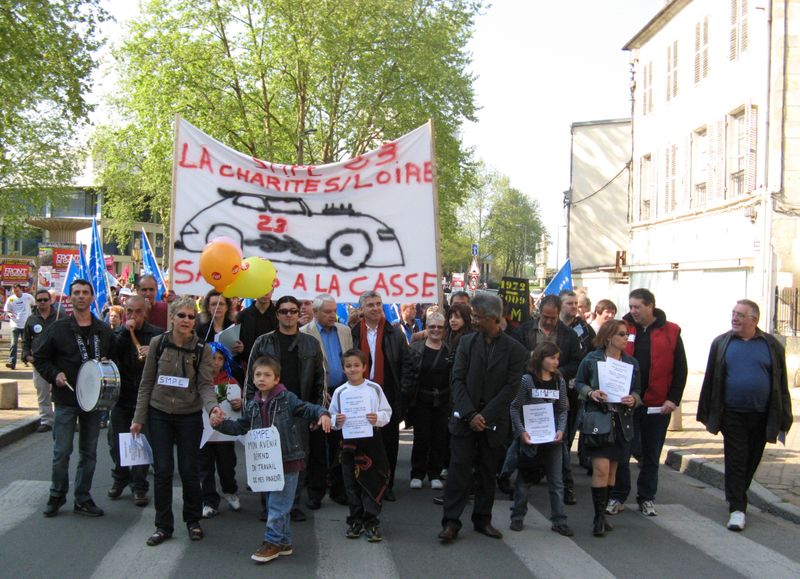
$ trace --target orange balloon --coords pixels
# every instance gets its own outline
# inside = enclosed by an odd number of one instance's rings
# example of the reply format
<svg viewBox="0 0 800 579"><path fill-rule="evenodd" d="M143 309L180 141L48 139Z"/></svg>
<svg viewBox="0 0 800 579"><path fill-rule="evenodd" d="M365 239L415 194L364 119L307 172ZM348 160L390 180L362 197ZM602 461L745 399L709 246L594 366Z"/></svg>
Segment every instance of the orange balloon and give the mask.
<svg viewBox="0 0 800 579"><path fill-rule="evenodd" d="M204 279L217 290L221 292L234 281L240 271L242 256L241 250L236 246L224 241L214 240L207 244L200 256L199 266L200 272Z"/></svg>

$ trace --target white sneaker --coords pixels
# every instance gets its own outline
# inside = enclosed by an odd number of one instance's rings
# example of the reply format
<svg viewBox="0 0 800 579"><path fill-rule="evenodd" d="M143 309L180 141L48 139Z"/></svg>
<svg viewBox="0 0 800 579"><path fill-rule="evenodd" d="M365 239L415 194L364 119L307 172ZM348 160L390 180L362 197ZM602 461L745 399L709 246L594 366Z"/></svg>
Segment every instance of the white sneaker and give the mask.
<svg viewBox="0 0 800 579"><path fill-rule="evenodd" d="M657 512L653 501L646 500L639 503L639 509L641 513L645 516L657 516Z"/></svg>
<svg viewBox="0 0 800 579"><path fill-rule="evenodd" d="M441 479L446 479L448 476L448 470L447 468L443 468L441 471L440 476Z"/></svg>
<svg viewBox="0 0 800 579"><path fill-rule="evenodd" d="M413 489L422 489L423 483L422 479L412 478L410 482L410 488Z"/></svg>
<svg viewBox="0 0 800 579"><path fill-rule="evenodd" d="M606 514L612 515L616 515L620 513L624 510L624 503L612 498L609 501L607 506L605 510Z"/></svg>
<svg viewBox="0 0 800 579"><path fill-rule="evenodd" d="M740 531L744 530L745 526L745 513L741 511L733 511L730 516L727 526L728 529L734 531Z"/></svg>
<svg viewBox="0 0 800 579"><path fill-rule="evenodd" d="M214 508L209 506L204 506L203 509L202 513L202 517L206 519L211 518L217 515L218 513L217 509Z"/></svg>
<svg viewBox="0 0 800 579"><path fill-rule="evenodd" d="M443 484L441 480L439 479L434 479L430 481L431 487L431 489L435 490L439 490L443 489Z"/></svg>
<svg viewBox="0 0 800 579"><path fill-rule="evenodd" d="M237 494L224 494L223 496L228 503L230 507L233 511L239 511L241 508L240 500Z"/></svg>

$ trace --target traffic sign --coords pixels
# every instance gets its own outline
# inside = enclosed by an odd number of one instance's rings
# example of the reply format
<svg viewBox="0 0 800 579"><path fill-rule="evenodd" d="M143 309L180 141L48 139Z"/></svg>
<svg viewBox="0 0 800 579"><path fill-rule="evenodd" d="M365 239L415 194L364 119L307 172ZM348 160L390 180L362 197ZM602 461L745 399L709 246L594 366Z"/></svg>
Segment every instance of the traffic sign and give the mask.
<svg viewBox="0 0 800 579"><path fill-rule="evenodd" d="M479 255L478 250L478 244L474 243L473 245L472 243L472 256L477 256Z"/></svg>

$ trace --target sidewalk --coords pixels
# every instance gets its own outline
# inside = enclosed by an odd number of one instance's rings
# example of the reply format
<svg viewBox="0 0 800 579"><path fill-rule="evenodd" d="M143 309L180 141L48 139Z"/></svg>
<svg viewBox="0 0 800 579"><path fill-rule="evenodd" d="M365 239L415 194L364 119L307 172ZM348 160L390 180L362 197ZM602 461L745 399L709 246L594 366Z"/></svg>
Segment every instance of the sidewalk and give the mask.
<svg viewBox="0 0 800 579"><path fill-rule="evenodd" d="M748 495L749 504L800 524L800 433L800 389L790 389L795 423L786 437L786 446L779 444L768 444ZM668 432L667 438L662 457L669 466L717 488L724 489L723 442L721 435L712 435L695 419L703 373L691 373L685 390L681 407L683 414L683 430Z"/></svg>
<svg viewBox="0 0 800 579"><path fill-rule="evenodd" d="M36 391L33 384L31 367L25 368L23 363L18 363L16 371L4 367L7 360L8 343L3 341L0 345L0 380L17 380L18 388L18 410L0 410L0 448L16 441L34 432L39 425L38 406Z"/></svg>

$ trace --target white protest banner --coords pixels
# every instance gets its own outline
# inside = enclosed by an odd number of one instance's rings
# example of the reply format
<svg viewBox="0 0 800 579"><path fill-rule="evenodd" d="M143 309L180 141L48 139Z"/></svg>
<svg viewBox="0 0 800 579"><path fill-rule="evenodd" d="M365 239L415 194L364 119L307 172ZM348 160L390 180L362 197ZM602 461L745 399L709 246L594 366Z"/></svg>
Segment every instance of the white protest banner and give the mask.
<svg viewBox="0 0 800 579"><path fill-rule="evenodd" d="M199 257L207 242L223 235L239 243L245 256L260 256L272 261L279 273L274 298L287 294L310 299L320 293L330 293L340 302L355 302L363 291L374 290L387 297L386 302L435 301L439 293L437 224L432 147L432 127L429 123L358 157L326 165L285 165L257 159L229 148L179 117L176 123L176 131L171 230L171 281L177 294L205 294L209 287L199 274Z"/></svg>
<svg viewBox="0 0 800 579"><path fill-rule="evenodd" d="M631 386L633 372L634 368L632 364L608 358L605 362L597 362L599 389L607 393L607 402L616 403L620 402L621 398L629 395Z"/></svg>
<svg viewBox="0 0 800 579"><path fill-rule="evenodd" d="M274 427L250 430L246 435L244 443L245 449L246 467L248 484L253 491L260 492L280 491L285 486L280 437L278 430Z"/></svg>
<svg viewBox="0 0 800 579"><path fill-rule="evenodd" d="M135 437L130 433L119 433L120 466L125 467L153 464L153 454L152 449L144 434L140 434Z"/></svg>

